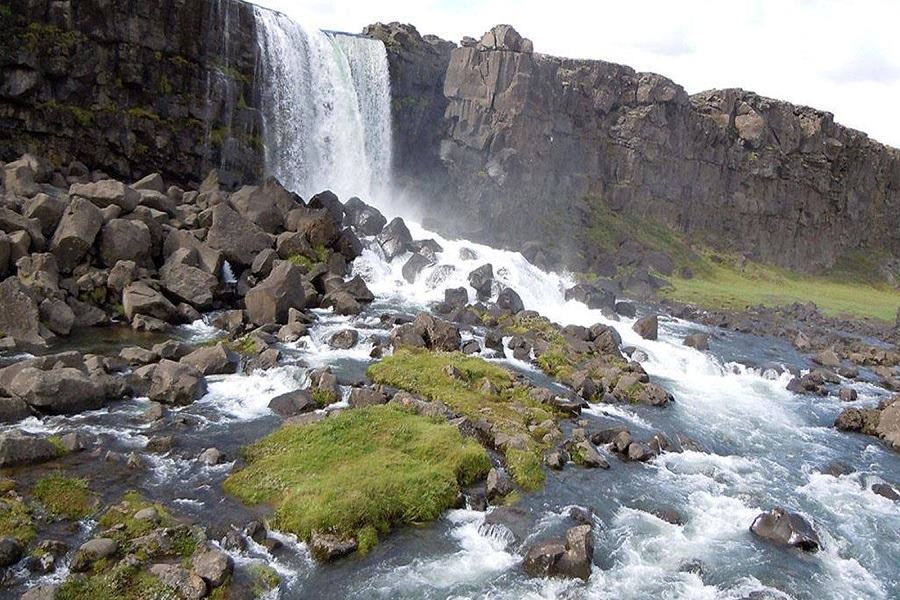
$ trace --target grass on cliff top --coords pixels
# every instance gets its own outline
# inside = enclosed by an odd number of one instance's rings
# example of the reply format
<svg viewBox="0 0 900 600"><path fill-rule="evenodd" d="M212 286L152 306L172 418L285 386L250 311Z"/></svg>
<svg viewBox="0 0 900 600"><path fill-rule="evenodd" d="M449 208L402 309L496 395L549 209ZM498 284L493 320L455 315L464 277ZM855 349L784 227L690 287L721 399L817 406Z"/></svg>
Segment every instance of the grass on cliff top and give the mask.
<svg viewBox="0 0 900 600"><path fill-rule="evenodd" d="M523 436L528 439L528 449L513 456L507 451L507 466L516 482L528 491L540 488L545 480L541 465L542 445L531 437L528 426L555 419L553 413L512 384L512 377L508 370L477 357L467 356L458 352L454 353L399 350L394 354L369 367L368 374L373 381L408 391L430 400L441 402L473 421L486 420L497 431L513 436ZM463 375L458 379L450 376L443 370L450 365ZM496 390L496 393L486 393L481 389L486 378Z"/></svg>
<svg viewBox="0 0 900 600"><path fill-rule="evenodd" d="M678 301L694 304L704 308L740 310L756 305L783 306L798 302L814 302L822 312L833 316L868 317L893 322L900 306L900 290L872 284L865 280L838 280L835 275L805 276L775 267L748 262L742 269L726 262L722 264L710 264L708 269L690 279L675 276L668 279L670 286L662 291L663 295Z"/></svg>
<svg viewBox="0 0 900 600"><path fill-rule="evenodd" d="M358 536L361 530L386 532L393 526L435 519L453 504L461 485L469 485L485 475L491 466L486 451L473 441L464 439L453 425L433 421L392 406L383 405L351 410L310 425L287 425L245 449L246 467L228 477L224 484L225 491L248 504L268 503L275 507L275 526L307 540L314 530L332 531L340 535Z"/></svg>

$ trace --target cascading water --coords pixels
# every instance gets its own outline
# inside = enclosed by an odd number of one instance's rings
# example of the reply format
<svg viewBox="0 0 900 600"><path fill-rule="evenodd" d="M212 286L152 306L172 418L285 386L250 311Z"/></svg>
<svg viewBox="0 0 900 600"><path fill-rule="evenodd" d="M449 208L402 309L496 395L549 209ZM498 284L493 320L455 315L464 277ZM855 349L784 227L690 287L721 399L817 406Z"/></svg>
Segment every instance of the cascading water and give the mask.
<svg viewBox="0 0 900 600"><path fill-rule="evenodd" d="M261 57L263 129L266 171L280 180L287 187L307 198L320 191L330 189L344 199L357 195L369 199L379 197L389 184L391 157L390 96L386 52L381 42L360 37L307 29L283 15L257 8Z"/></svg>

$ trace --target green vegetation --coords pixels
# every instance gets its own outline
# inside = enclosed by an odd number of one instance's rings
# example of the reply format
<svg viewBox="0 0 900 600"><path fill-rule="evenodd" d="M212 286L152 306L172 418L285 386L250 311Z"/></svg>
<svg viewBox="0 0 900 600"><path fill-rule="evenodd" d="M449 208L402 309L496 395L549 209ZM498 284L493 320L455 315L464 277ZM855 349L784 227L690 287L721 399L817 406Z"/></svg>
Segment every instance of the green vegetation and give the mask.
<svg viewBox="0 0 900 600"><path fill-rule="evenodd" d="M132 107L127 110L126 114L135 119L147 119L159 122L161 118L158 114L149 109L142 107Z"/></svg>
<svg viewBox="0 0 900 600"><path fill-rule="evenodd" d="M62 104L55 101L48 101L37 106L39 110L55 113L55 115L65 114L71 116L80 126L90 126L93 122L94 116L92 111L78 106Z"/></svg>
<svg viewBox="0 0 900 600"><path fill-rule="evenodd" d="M259 345L253 338L248 335L232 341L225 342L226 346L233 351L245 355L254 356L260 353ZM212 345L214 345L221 340L216 340Z"/></svg>
<svg viewBox="0 0 900 600"><path fill-rule="evenodd" d="M506 370L477 357L466 356L458 352L448 353L401 350L370 367L368 373L373 381L402 389L445 404L473 421L487 420L495 432L522 440L528 447L522 450L507 449L506 456L511 475L525 489L536 489L543 484L543 472L540 468L543 445L530 434L528 427L555 418L547 408L531 398L524 389L513 385L511 374ZM448 367L458 371L462 377L454 378L446 372Z"/></svg>
<svg viewBox="0 0 900 600"><path fill-rule="evenodd" d="M387 532L393 526L435 519L455 502L460 485L468 485L484 476L491 466L487 453L477 443L463 438L455 427L412 414L394 406L381 405L347 411L319 422L303 426L288 425L245 449L246 468L231 475L224 483L225 490L247 504L269 503L275 506L274 525L308 540L313 531L328 531L347 536L355 536L368 546L373 543L372 530Z"/></svg>
<svg viewBox="0 0 900 600"><path fill-rule="evenodd" d="M61 584L55 596L57 600L173 600L177 598L176 594L159 580L148 573L140 571L139 566L120 564L105 572L97 572L84 576L71 577Z"/></svg>
<svg viewBox="0 0 900 600"><path fill-rule="evenodd" d="M365 526L358 533L357 537L358 553L365 555L378 543L378 534L377 529L373 526Z"/></svg>
<svg viewBox="0 0 900 600"><path fill-rule="evenodd" d="M305 256L298 254L293 254L287 258L287 261L297 266L304 268L308 271L311 269L314 263L311 259Z"/></svg>
<svg viewBox="0 0 900 600"><path fill-rule="evenodd" d="M324 407L341 400L333 390L321 388L314 388L311 392L311 396L314 402L320 407Z"/></svg>
<svg viewBox="0 0 900 600"><path fill-rule="evenodd" d="M787 305L797 302L814 302L825 314L858 317L870 317L892 322L900 305L900 290L859 280L838 280L839 275L809 276L799 275L780 268L747 262L741 269L733 263L726 261L719 264L711 263L704 272L689 279L675 276L669 279L671 287L663 290L663 295L672 299L697 305L702 307L740 310L754 305L777 306Z"/></svg>
<svg viewBox="0 0 900 600"><path fill-rule="evenodd" d="M280 577L276 570L268 565L260 563L253 563L247 567L252 583L252 592L256 598L264 595L270 590L278 586L280 582Z"/></svg>
<svg viewBox="0 0 900 600"><path fill-rule="evenodd" d="M167 509L163 505L147 501L138 492L127 492L121 502L108 508L100 517L99 524L105 530L110 531L110 535L121 545L126 545L128 541L145 535L159 527L166 527L173 530L172 546L170 554L182 557L189 557L196 551L198 542L188 527L178 524ZM158 518L154 520L139 520L134 517L140 510L153 508L156 512ZM145 559L153 553L154 549L145 547L138 555Z"/></svg>
<svg viewBox="0 0 900 600"><path fill-rule="evenodd" d="M84 479L66 477L60 474L54 474L42 479L35 484L33 491L34 498L40 502L52 516L73 520L80 520L92 514L96 505L96 498Z"/></svg>
<svg viewBox="0 0 900 600"><path fill-rule="evenodd" d="M58 456L66 455L68 452L60 437L56 435L51 435L47 440L54 448Z"/></svg>
<svg viewBox="0 0 900 600"><path fill-rule="evenodd" d="M12 497L0 498L0 536L12 537L24 544L28 543L36 537L36 532L33 521L30 508L22 500Z"/></svg>

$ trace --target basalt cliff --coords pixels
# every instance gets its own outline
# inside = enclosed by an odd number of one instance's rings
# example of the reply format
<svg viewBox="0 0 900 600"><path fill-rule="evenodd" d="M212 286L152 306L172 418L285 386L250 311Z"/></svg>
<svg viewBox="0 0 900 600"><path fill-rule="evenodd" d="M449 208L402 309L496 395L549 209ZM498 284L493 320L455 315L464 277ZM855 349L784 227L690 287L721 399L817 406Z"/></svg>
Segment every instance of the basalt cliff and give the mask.
<svg viewBox="0 0 900 600"><path fill-rule="evenodd" d="M692 95L665 77L602 61L566 59L534 53L533 44L508 26L497 26L479 41L467 37L461 45L419 34L411 25L369 25L364 34L384 41L391 71L395 183L426 209L430 223L439 229L523 251L527 258L590 272L615 259L597 251L588 234L601 209L653 219L688 235L755 259L805 271L825 270L845 255L860 251L895 257L900 251L900 152L836 123L830 113L773 100L739 89L714 90ZM136 178L155 171L178 182L198 182L210 167L224 168L244 180L257 178L265 171L260 136L259 44L251 6L237 0L157 0L148 3L48 0L13 0L0 10L0 159L12 162L25 151L48 157L61 165L77 160L117 176Z"/></svg>

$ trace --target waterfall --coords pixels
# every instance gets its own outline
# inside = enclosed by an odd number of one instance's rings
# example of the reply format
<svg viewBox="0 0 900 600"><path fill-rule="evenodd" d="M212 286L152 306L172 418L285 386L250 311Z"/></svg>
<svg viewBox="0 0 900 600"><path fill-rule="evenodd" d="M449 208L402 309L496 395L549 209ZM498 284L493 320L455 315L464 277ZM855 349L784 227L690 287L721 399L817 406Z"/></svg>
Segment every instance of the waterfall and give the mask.
<svg viewBox="0 0 900 600"><path fill-rule="evenodd" d="M386 53L382 42L357 36L308 29L279 13L259 8L256 12L261 61L264 156L266 174L275 176L287 187L307 198L323 189L331 189L343 200L355 195L372 200L383 194L389 183L391 160L390 86Z"/></svg>

